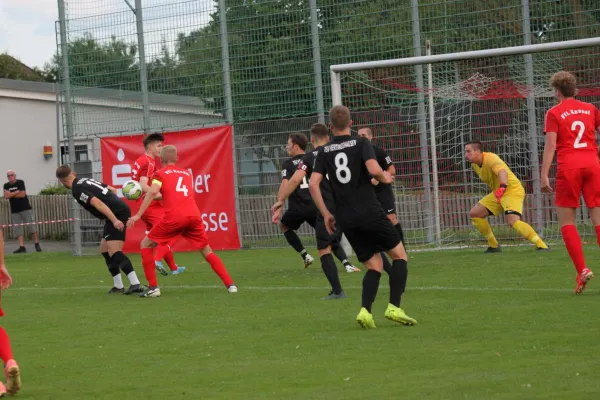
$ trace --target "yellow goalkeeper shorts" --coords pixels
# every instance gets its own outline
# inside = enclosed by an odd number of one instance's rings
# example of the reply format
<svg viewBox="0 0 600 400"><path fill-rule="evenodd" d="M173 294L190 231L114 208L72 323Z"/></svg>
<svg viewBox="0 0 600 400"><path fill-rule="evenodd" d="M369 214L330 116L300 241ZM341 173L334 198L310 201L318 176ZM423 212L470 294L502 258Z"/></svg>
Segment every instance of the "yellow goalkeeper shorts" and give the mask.
<svg viewBox="0 0 600 400"><path fill-rule="evenodd" d="M501 203L498 203L496 198L493 192L482 198L479 203L491 212L496 217L504 211L507 214L515 214L522 215L525 196L524 191L509 191L507 190L501 199Z"/></svg>

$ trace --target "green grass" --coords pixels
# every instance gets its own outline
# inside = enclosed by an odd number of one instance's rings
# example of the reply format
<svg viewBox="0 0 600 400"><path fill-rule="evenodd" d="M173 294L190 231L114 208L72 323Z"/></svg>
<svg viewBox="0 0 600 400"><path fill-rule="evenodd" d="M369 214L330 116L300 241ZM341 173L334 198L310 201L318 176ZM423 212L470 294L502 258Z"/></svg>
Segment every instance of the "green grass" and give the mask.
<svg viewBox="0 0 600 400"><path fill-rule="evenodd" d="M360 307L360 289L363 273L340 274L349 299L327 302L320 299L327 293L326 282L317 262L306 270L293 250L256 250L220 253L241 292L230 296L198 254L178 254L176 259L190 269L181 276L161 278L163 297L154 300L104 294L113 285L100 256L76 258L63 254L34 254L8 257L7 264L16 284L1 296L6 315L1 322L11 337L14 353L21 366L24 386L20 399L108 399L123 398L166 399L555 399L573 398L592 399L600 397L599 369L600 285L593 280L582 297L573 295L575 273L563 247L548 253L537 253L528 248L505 248L504 253L485 256L479 250L411 253L409 283L402 307L420 322L416 327L399 326L383 318L388 293L385 275L373 310L378 329L363 332L354 321ZM588 261L597 260L600 253L596 248L587 247Z"/></svg>

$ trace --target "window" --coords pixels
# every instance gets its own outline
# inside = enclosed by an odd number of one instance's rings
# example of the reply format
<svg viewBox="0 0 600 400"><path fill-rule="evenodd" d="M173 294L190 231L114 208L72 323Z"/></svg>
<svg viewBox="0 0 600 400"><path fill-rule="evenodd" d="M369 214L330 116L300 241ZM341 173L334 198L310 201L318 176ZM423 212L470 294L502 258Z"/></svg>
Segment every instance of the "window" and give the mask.
<svg viewBox="0 0 600 400"><path fill-rule="evenodd" d="M75 161L79 162L84 161L89 161L88 144L84 144L80 145L74 145L75 151ZM61 163L66 164L68 160L68 145L62 145L61 148Z"/></svg>

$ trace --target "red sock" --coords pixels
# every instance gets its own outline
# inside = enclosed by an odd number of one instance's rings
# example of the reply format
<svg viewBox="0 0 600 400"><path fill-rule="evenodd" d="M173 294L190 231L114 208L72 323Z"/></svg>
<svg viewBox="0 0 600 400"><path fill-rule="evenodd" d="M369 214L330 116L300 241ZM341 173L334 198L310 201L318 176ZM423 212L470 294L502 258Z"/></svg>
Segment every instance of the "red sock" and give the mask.
<svg viewBox="0 0 600 400"><path fill-rule="evenodd" d="M599 247L600 245L600 225L596 226L595 227L596 235L597 237Z"/></svg>
<svg viewBox="0 0 600 400"><path fill-rule="evenodd" d="M4 362L5 363L13 358L10 342L8 335L5 330L1 327L0 328L0 357Z"/></svg>
<svg viewBox="0 0 600 400"><path fill-rule="evenodd" d="M173 271L177 270L177 266L174 259L173 253L169 245L159 245L156 249L154 257L155 261L160 261L164 259L168 266Z"/></svg>
<svg viewBox="0 0 600 400"><path fill-rule="evenodd" d="M142 248L141 251L142 262L145 275L148 282L149 287L158 286L157 282L154 257L153 253L153 249L149 248Z"/></svg>
<svg viewBox="0 0 600 400"><path fill-rule="evenodd" d="M206 260L211 266L214 272L220 277L224 284L228 287L233 284L233 281L229 275L225 266L219 257L214 253L210 253L206 258Z"/></svg>
<svg viewBox="0 0 600 400"><path fill-rule="evenodd" d="M581 240L577 230L574 225L566 225L561 228L562 236L568 252L571 258L578 273L581 273L586 267Z"/></svg>

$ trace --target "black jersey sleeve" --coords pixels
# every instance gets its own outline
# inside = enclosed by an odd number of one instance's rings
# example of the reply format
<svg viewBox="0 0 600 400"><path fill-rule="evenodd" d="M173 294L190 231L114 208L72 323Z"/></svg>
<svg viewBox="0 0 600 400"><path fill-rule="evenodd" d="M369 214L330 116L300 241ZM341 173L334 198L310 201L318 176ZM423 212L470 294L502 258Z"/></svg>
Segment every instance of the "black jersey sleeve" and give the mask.
<svg viewBox="0 0 600 400"><path fill-rule="evenodd" d="M375 151L377 161L380 166L384 171L388 169L391 165L393 165L391 158L386 152L386 151L379 147L375 146L373 146Z"/></svg>
<svg viewBox="0 0 600 400"><path fill-rule="evenodd" d="M84 188L83 185L79 184L75 184L72 188L72 194L76 201L81 204L84 205L91 205L91 201L95 196L96 197L91 191Z"/></svg>
<svg viewBox="0 0 600 400"><path fill-rule="evenodd" d="M309 178L312 173L314 162L315 157L313 152L309 152L304 155L298 165L297 169L300 169L304 171Z"/></svg>
<svg viewBox="0 0 600 400"><path fill-rule="evenodd" d="M281 178L283 180L287 180L291 179L292 176L295 171L294 165L291 159L285 161L282 165Z"/></svg>
<svg viewBox="0 0 600 400"><path fill-rule="evenodd" d="M326 160L326 156L324 151L319 151L317 155L314 160L314 163L312 171L314 173L319 173L323 175L327 175L326 164L327 164Z"/></svg>
<svg viewBox="0 0 600 400"><path fill-rule="evenodd" d="M375 159L377 162L377 158L372 144L366 139L361 138L362 143L361 144L362 148L361 149L361 153L362 161L365 162L371 159Z"/></svg>

